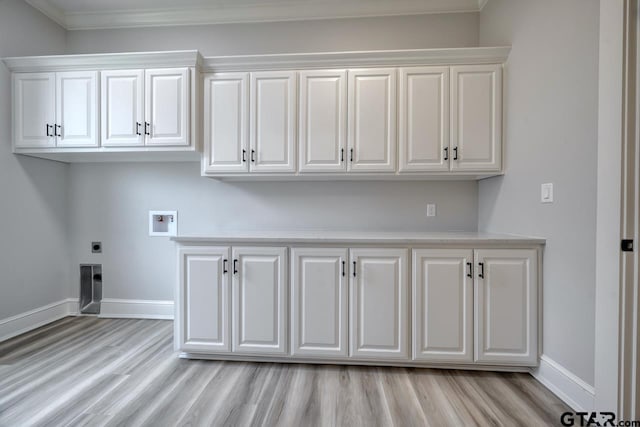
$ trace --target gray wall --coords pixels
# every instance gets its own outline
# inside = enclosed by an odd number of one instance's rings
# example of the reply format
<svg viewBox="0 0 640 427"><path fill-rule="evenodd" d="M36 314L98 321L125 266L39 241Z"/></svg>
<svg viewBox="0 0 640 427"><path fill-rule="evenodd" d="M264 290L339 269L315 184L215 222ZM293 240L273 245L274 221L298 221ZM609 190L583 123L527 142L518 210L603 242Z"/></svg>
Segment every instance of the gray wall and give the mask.
<svg viewBox="0 0 640 427"><path fill-rule="evenodd" d="M597 0L530 1L520 0L490 0L480 15L480 44L484 46L511 44L512 50L507 64L505 86L506 176L481 181L479 187L479 229L490 231L542 236L547 238L544 262L544 298L543 353L591 385L594 379L595 281L596 161L598 109L598 66L599 4ZM540 183L554 182L555 200L553 204L540 204Z"/></svg>
<svg viewBox="0 0 640 427"><path fill-rule="evenodd" d="M286 229L412 230L433 231L457 230L475 231L477 227L477 182L261 182L227 183L200 177L198 164L161 164L109 164L71 165L71 271L76 272L78 263L95 261L104 263L105 298L172 300L175 278L175 247L167 239L147 237L147 216L149 210L179 210L179 234L208 234L217 230ZM169 50L174 49L199 49L205 55L259 53L478 46L478 13L298 22L219 25L215 26L77 31L68 32L68 53ZM91 240L103 240L104 252L101 256L89 254ZM438 206L438 217L426 218L426 202L435 202ZM78 294L74 278L71 293Z"/></svg>
<svg viewBox="0 0 640 427"><path fill-rule="evenodd" d="M0 211L0 320L68 297L69 274L68 270L67 213L67 192L68 166L59 163L17 156L11 154L11 81L10 74L4 65L0 63L0 197L2 201ZM64 53L66 32L58 26L21 0L1 0L0 5L0 57Z"/></svg>

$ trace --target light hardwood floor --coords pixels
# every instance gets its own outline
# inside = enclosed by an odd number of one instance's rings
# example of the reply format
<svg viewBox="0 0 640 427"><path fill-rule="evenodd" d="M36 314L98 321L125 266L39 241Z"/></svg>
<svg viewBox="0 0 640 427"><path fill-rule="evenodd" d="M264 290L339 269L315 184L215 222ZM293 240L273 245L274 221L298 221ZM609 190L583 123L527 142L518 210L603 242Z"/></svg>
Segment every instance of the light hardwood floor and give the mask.
<svg viewBox="0 0 640 427"><path fill-rule="evenodd" d="M527 374L474 372L445 370L201 361L180 360L172 350L172 321L155 320L101 319L92 317L69 317L0 344L0 426L60 426L137 425L160 426L188 425L375 426L558 425L561 413L570 409Z"/></svg>

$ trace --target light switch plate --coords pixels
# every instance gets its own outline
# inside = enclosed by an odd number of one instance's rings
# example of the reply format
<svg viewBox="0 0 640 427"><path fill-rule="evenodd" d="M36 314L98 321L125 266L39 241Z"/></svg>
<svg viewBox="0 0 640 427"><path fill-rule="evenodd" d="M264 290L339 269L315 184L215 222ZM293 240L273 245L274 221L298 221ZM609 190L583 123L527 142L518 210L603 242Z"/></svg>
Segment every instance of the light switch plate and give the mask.
<svg viewBox="0 0 640 427"><path fill-rule="evenodd" d="M553 203L554 199L553 188L553 183L545 183L541 185L541 203Z"/></svg>
<svg viewBox="0 0 640 427"><path fill-rule="evenodd" d="M427 217L435 217L436 215L436 205L434 204L427 204Z"/></svg>

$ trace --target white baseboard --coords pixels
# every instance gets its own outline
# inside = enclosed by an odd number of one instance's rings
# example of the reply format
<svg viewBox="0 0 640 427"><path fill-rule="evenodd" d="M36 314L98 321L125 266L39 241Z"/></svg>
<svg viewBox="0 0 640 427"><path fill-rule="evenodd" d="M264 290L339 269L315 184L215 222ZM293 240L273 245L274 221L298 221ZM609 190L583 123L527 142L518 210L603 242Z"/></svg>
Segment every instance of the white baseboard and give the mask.
<svg viewBox="0 0 640 427"><path fill-rule="evenodd" d="M595 391L594 387L586 383L564 367L547 356L543 354L540 358L540 363L539 367L532 370L530 374L556 395L574 410L578 412L592 411L595 405Z"/></svg>
<svg viewBox="0 0 640 427"><path fill-rule="evenodd" d="M55 321L67 316L77 314L78 310L77 303L79 302L75 299L65 299L4 319L0 319L0 342L4 341L11 338Z"/></svg>
<svg viewBox="0 0 640 427"><path fill-rule="evenodd" d="M106 318L129 318L152 319L165 319L172 320L174 317L174 302L161 300L141 300L119 299L102 299L100 313L97 317Z"/></svg>

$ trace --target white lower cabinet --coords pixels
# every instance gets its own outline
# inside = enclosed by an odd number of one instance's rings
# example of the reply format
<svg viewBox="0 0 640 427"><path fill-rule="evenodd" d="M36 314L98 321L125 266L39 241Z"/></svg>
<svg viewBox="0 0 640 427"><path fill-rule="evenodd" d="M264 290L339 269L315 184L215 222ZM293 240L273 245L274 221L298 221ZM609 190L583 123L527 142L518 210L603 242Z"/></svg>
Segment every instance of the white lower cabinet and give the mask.
<svg viewBox="0 0 640 427"><path fill-rule="evenodd" d="M291 303L292 355L297 356L334 357L348 357L348 309L347 302L348 294L346 273L347 249L343 248L293 248L291 255L292 263L291 286Z"/></svg>
<svg viewBox="0 0 640 427"><path fill-rule="evenodd" d="M476 278L475 287L475 331L476 347L475 358L477 362L497 364L536 365L538 356L537 346L538 340L537 306L538 294L538 274L537 251L527 249L483 249L475 251Z"/></svg>
<svg viewBox="0 0 640 427"><path fill-rule="evenodd" d="M350 254L351 280L350 293L350 356L358 358L395 359L408 359L408 291L407 268L408 254L406 249L351 249Z"/></svg>
<svg viewBox="0 0 640 427"><path fill-rule="evenodd" d="M287 297L286 248L280 247L234 247L232 251L233 295L233 351L237 353L260 354L271 354L284 355L287 351Z"/></svg>
<svg viewBox="0 0 640 427"><path fill-rule="evenodd" d="M413 355L414 360L473 362L473 280L472 275L473 251L466 249L415 249L413 253L412 261L413 269L412 273Z"/></svg>

